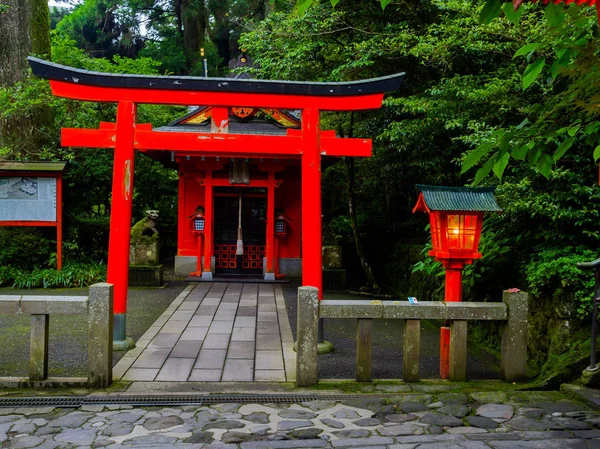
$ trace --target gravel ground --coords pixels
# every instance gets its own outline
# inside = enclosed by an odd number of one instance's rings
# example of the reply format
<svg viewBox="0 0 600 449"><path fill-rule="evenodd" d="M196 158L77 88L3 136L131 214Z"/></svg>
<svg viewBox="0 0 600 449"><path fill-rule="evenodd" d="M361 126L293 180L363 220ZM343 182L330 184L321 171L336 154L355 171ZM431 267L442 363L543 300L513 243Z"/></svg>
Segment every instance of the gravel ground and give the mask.
<svg viewBox="0 0 600 449"><path fill-rule="evenodd" d="M72 315L50 317L49 376L72 377L85 377L87 364L87 315ZM137 340L152 324L186 286L186 282L170 280L165 288L130 288L128 298L127 336ZM28 372L30 318L26 315L0 315L0 376L26 376ZM0 290L0 295L40 295L87 296L89 289L40 289L24 290L4 288ZM123 356L123 352L114 352L113 365Z"/></svg>
<svg viewBox="0 0 600 449"><path fill-rule="evenodd" d="M323 379L353 379L355 374L356 321L347 319L324 319L324 338L333 343L335 349L332 353L319 356L318 376ZM373 328L372 379L397 379L402 377L403 320L374 320ZM423 321L421 329L421 378L439 378L439 322ZM499 361L488 353L470 344L468 351L467 377L471 379L499 379ZM297 283L282 285L288 314L294 337L296 332ZM338 295L325 293L325 299L335 299L342 297ZM343 295L347 299L349 295Z"/></svg>

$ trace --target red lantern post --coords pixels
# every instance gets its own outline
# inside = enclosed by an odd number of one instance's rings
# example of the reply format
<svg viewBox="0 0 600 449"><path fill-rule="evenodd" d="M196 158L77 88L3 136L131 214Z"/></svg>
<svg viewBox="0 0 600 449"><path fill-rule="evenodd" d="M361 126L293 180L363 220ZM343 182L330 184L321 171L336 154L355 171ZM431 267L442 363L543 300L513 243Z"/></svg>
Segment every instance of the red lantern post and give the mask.
<svg viewBox="0 0 600 449"><path fill-rule="evenodd" d="M445 302L458 302L462 300L462 270L464 266L483 256L478 252L478 248L483 222L484 212L501 211L493 196L494 188L444 187L436 186L416 185L421 192L413 212L421 211L429 213L432 242L432 249L428 254L441 262L446 270L445 289ZM450 330L448 326L442 326L440 336L440 377L444 379L449 376L449 354Z"/></svg>
<svg viewBox="0 0 600 449"><path fill-rule="evenodd" d="M196 211L193 215L189 217L192 221L192 233L197 236L197 257L196 272L190 273L190 276L202 276L202 251L203 247L202 242L204 236L205 228L205 217L203 212L203 208L199 206Z"/></svg>

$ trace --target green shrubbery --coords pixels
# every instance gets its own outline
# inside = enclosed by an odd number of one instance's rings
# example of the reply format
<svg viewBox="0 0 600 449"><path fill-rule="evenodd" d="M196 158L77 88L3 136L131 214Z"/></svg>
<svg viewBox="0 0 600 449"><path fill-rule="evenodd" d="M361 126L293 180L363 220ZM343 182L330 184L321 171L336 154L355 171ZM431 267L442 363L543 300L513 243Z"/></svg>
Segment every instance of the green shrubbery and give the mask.
<svg viewBox="0 0 600 449"><path fill-rule="evenodd" d="M71 288L84 287L97 282L104 282L106 279L106 265L102 263L68 263L59 271L55 269L35 269L31 271L26 271L10 266L0 266L0 287L10 286L16 288Z"/></svg>

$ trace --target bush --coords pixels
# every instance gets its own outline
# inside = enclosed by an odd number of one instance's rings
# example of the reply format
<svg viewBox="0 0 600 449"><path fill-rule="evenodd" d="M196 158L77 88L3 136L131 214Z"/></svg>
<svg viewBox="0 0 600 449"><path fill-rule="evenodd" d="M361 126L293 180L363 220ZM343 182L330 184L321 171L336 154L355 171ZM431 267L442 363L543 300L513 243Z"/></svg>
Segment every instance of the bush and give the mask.
<svg viewBox="0 0 600 449"><path fill-rule="evenodd" d="M67 263L61 271L53 269L38 269L31 271L25 271L9 266L0 266L0 286L7 286L11 285L14 288L71 288L84 287L99 282L105 282L106 278L106 265L102 263Z"/></svg>
<svg viewBox="0 0 600 449"><path fill-rule="evenodd" d="M17 268L25 270L31 270L41 267L47 267L50 263L51 255L56 251L55 242L45 238L45 230L33 227L0 227L0 266L4 266L8 265Z"/></svg>

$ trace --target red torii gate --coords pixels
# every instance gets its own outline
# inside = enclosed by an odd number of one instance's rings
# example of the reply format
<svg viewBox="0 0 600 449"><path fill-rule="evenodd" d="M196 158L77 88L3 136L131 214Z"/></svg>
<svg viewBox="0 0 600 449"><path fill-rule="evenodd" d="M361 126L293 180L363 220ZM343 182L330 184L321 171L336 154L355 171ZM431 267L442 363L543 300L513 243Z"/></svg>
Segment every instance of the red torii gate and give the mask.
<svg viewBox="0 0 600 449"><path fill-rule="evenodd" d="M87 101L118 103L116 123L100 123L99 129L62 128L62 146L114 148L114 157L107 282L114 284L114 333L115 347L125 349L129 344L125 338L130 236L134 166L134 151L165 150L235 157L276 157L301 158L302 250L302 285L317 287L322 298L321 166L321 156L370 156L372 151L371 139L337 138L334 131L320 131L320 111L348 111L380 108L384 93L399 89L404 73L357 82L323 83L248 80L223 78L121 75L76 69L29 57L29 62L35 75L49 80L54 96ZM135 124L137 103L177 105L212 105L211 133L155 132L150 124ZM229 108L238 106L302 110L301 130L289 130L285 136L227 134ZM205 272L210 271L210 257L205 257Z"/></svg>

